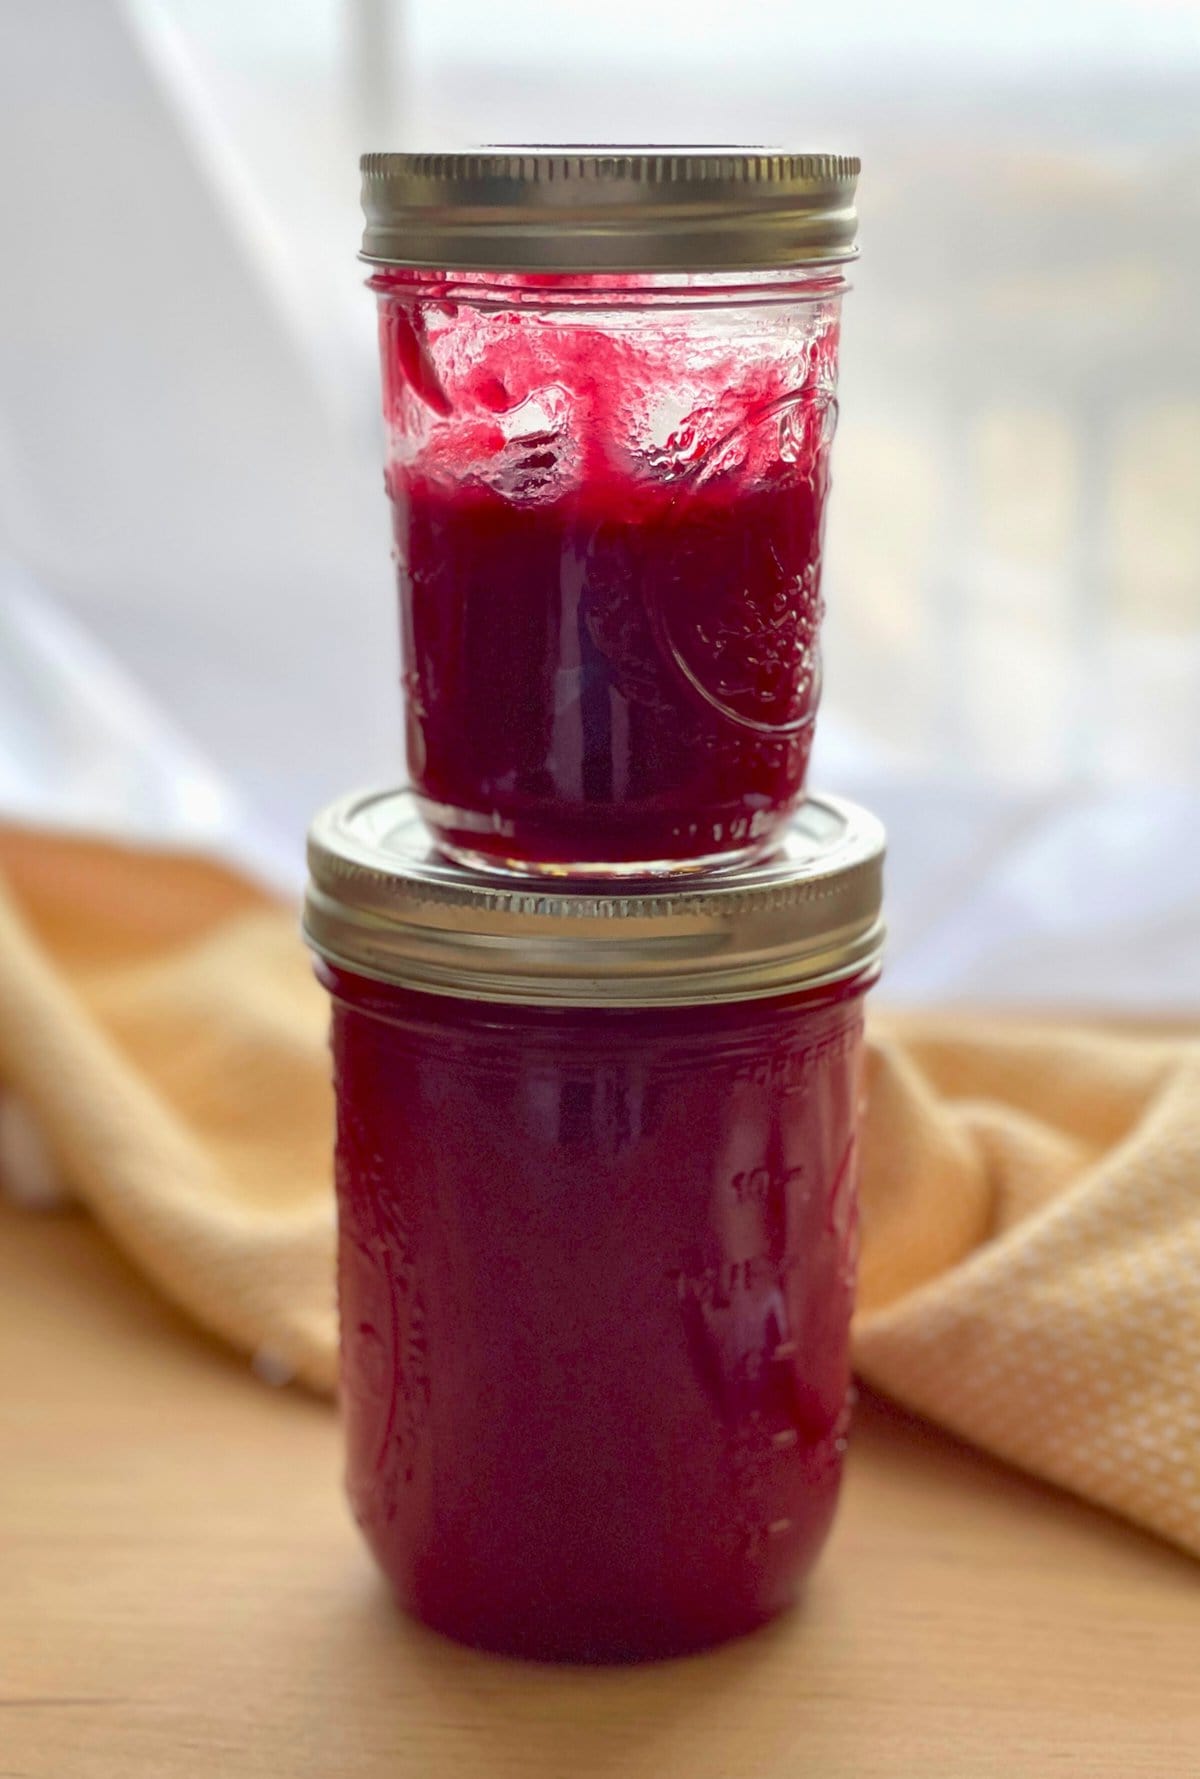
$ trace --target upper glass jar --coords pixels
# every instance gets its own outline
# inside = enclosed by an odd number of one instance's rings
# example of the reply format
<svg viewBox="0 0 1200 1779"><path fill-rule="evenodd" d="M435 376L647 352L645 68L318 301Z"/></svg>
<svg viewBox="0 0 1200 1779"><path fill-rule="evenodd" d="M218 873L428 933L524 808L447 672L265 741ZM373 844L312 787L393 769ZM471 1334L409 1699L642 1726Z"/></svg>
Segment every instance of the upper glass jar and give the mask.
<svg viewBox="0 0 1200 1779"><path fill-rule="evenodd" d="M767 852L802 795L820 689L821 549L833 430L843 263L854 256L856 159L743 151L558 151L364 156L364 258L376 267L387 440L386 480L394 511L410 776L437 844L460 862L525 873L628 875L730 865Z"/></svg>

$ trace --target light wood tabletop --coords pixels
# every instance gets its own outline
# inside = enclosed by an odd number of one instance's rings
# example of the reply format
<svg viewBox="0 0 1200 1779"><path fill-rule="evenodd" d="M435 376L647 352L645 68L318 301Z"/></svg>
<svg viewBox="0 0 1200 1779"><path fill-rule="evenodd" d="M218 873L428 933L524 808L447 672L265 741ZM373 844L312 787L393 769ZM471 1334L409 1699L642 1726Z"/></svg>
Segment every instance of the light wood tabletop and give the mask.
<svg viewBox="0 0 1200 1779"><path fill-rule="evenodd" d="M753 1638L689 1660L630 1669L558 1669L506 1662L460 1649L406 1622L393 1608L359 1544L340 1496L338 1426L328 1406L291 1389L272 1389L159 1301L84 1219L1 1211L0 1242L0 1779L316 1779L493 1779L733 1779L1073 1775L1081 1778L1200 1775L1200 1566L1162 1545L966 1450L876 1401L862 1404L839 1524L799 1611Z"/></svg>

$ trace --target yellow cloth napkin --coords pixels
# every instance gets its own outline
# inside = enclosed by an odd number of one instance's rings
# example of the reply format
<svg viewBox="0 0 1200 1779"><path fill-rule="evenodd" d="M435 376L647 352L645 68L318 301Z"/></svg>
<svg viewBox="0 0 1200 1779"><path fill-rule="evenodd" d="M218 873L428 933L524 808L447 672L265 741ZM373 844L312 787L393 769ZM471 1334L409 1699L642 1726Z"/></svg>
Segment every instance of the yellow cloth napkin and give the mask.
<svg viewBox="0 0 1200 1779"><path fill-rule="evenodd" d="M933 1016L873 1019L863 1177L863 1245L854 1360L867 1381L952 1431L1200 1553L1200 1042ZM208 1328L253 1356L270 1377L297 1376L324 1392L335 1384L330 1165L332 1110L324 1042L326 1011L289 912L230 872L207 862L13 830L0 834L0 1086L7 1112L32 1121L66 1184L160 1288Z"/></svg>

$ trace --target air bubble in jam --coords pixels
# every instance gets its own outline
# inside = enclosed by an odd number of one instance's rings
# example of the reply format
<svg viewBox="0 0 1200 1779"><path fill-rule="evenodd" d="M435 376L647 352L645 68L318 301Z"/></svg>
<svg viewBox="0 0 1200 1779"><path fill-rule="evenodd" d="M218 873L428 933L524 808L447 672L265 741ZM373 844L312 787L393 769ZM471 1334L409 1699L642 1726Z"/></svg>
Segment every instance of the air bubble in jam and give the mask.
<svg viewBox="0 0 1200 1779"><path fill-rule="evenodd" d="M436 281L380 272L381 333L406 683L416 689L406 714L410 774L438 841L457 856L516 869L632 871L735 860L765 850L802 795L820 689L821 558L837 343L837 299L828 295L755 309L656 312L635 279L588 307L569 307L583 280L505 276L504 300L474 301L457 285L454 315L444 315Z"/></svg>

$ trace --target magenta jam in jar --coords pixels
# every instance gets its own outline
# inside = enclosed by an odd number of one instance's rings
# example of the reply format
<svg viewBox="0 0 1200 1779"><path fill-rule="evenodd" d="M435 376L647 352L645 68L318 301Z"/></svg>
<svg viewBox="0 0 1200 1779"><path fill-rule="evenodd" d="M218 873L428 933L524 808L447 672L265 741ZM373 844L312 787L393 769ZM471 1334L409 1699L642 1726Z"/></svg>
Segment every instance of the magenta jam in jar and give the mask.
<svg viewBox="0 0 1200 1779"><path fill-rule="evenodd" d="M398 570L409 772L426 820L444 851L466 863L523 872L624 875L728 864L767 852L802 795L820 689L821 551L833 432L843 263L854 254L856 161L831 155L654 152L364 156L364 249L378 298L390 493Z"/></svg>
<svg viewBox="0 0 1200 1779"><path fill-rule="evenodd" d="M431 854L411 794L350 797L315 824L305 928L332 1000L343 1405L349 1498L367 1541L402 1604L431 1626L471 1644L534 1657L630 1660L685 1651L746 1631L786 1606L822 1546L835 1508L847 1431L863 997L879 969L882 830L864 811L828 798L804 804L776 856L705 887L533 891L464 870Z"/></svg>

